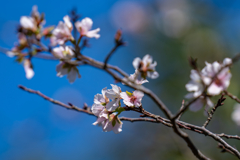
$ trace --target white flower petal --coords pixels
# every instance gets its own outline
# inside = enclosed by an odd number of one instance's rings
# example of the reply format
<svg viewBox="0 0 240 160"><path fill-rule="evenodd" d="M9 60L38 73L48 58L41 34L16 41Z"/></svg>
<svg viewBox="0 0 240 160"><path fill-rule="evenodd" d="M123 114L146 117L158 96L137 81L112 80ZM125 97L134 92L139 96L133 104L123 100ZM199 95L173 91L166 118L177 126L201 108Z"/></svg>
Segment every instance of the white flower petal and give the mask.
<svg viewBox="0 0 240 160"><path fill-rule="evenodd" d="M232 64L232 59L230 58L225 58L223 61L224 66L225 65L229 65Z"/></svg>
<svg viewBox="0 0 240 160"><path fill-rule="evenodd" d="M26 59L24 62L24 69L26 74L26 78L29 79L31 79L34 75L34 70L33 72L32 66L30 60Z"/></svg>
<svg viewBox="0 0 240 160"><path fill-rule="evenodd" d="M135 69L138 69L139 65L140 65L141 59L138 57L133 60L133 65Z"/></svg>

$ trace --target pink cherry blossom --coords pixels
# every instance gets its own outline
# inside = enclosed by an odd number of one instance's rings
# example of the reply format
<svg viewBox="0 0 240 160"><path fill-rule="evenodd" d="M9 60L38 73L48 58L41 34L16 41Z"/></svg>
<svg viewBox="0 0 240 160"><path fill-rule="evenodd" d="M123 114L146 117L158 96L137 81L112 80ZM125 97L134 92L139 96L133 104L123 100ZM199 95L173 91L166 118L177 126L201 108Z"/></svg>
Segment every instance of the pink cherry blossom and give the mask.
<svg viewBox="0 0 240 160"><path fill-rule="evenodd" d="M145 80L147 76L150 78L155 79L159 76L158 72L155 71L155 66L156 68L157 63L155 60L153 64L153 60L151 56L147 54L147 55L144 56L142 60L138 57L133 60L133 64L134 68L140 71L141 73L141 75Z"/></svg>
<svg viewBox="0 0 240 160"><path fill-rule="evenodd" d="M52 33L53 35L51 38L51 43L53 46L59 44L59 45L63 45L66 41L70 40L74 40L73 39L71 32L73 28L70 20L69 16L66 16L62 19L64 19L64 22L60 21L58 25L53 31Z"/></svg>
<svg viewBox="0 0 240 160"><path fill-rule="evenodd" d="M226 65L231 64L231 62L229 58L228 58L224 60L223 64L221 64L217 62L216 61L211 64L206 62L206 67L202 69L203 80L206 85L209 85L214 77L213 83L209 86L207 91L209 95L216 95L220 94L223 90L227 89L230 83L231 76L232 76L230 72L229 67L223 68L220 73L218 73L222 67L223 67Z"/></svg>
<svg viewBox="0 0 240 160"><path fill-rule="evenodd" d="M128 92L121 92L120 94L123 99L124 104L126 104L128 106L133 106L137 107L141 106L141 102L142 98L144 95L144 93L140 91L137 90L132 93Z"/></svg>
<svg viewBox="0 0 240 160"><path fill-rule="evenodd" d="M94 38L93 37L97 39L101 36L97 33L100 31L100 28L98 28L94 30L90 30L92 27L93 22L90 18L86 17L88 18L85 18L81 21L77 21L75 24L76 27L81 36L85 36L90 38Z"/></svg>

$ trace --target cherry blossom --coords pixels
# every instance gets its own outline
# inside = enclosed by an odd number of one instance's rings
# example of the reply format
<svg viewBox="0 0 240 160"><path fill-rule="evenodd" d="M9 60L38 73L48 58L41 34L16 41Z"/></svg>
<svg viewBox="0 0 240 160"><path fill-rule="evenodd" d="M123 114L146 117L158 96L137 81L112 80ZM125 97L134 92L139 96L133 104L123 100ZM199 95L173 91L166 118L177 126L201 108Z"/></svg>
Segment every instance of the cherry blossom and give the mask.
<svg viewBox="0 0 240 160"><path fill-rule="evenodd" d="M67 75L67 79L68 79L70 83L73 83L77 77L79 78L82 76L79 73L79 72L76 66L74 65L69 64L65 62L62 62L62 61L57 65L56 69L58 78L59 77L64 77L62 76Z"/></svg>
<svg viewBox="0 0 240 160"><path fill-rule="evenodd" d="M93 37L97 39L101 36L97 33L100 31L100 28L98 28L94 30L90 30L92 27L93 22L90 18L86 17L87 18L82 19L82 21L77 21L75 24L76 27L81 36L85 36L90 38L94 38Z"/></svg>
<svg viewBox="0 0 240 160"><path fill-rule="evenodd" d="M93 125L98 125L102 126L103 131L106 132L112 131L117 134L118 132L119 134L122 130L122 124L123 124L115 114L110 114L109 116L109 113L105 110L103 110L99 115L99 116L96 122L93 123Z"/></svg>
<svg viewBox="0 0 240 160"><path fill-rule="evenodd" d="M64 22L60 21L58 25L53 31L52 33L53 35L51 38L51 43L53 46L59 44L59 45L63 45L66 41L70 40L74 40L73 39L71 32L73 28L69 16L68 17L67 15L63 18Z"/></svg>
<svg viewBox="0 0 240 160"><path fill-rule="evenodd" d="M28 59L27 58L24 62L24 69L26 74L26 78L29 79L31 79L34 75L34 73L32 65L30 60Z"/></svg>
<svg viewBox="0 0 240 160"><path fill-rule="evenodd" d="M105 89L102 89L102 94L99 94L95 95L94 100L94 104L93 104L91 109L94 115L99 116L99 115L105 108L106 103L110 102L109 101L109 100L105 95L105 94L107 90L107 88L103 88Z"/></svg>
<svg viewBox="0 0 240 160"><path fill-rule="evenodd" d="M155 79L159 76L158 72L155 71L155 66L156 68L157 63L155 60L153 64L153 60L151 56L147 54L147 55L144 56L142 60L138 57L133 60L133 64L134 68L140 71L141 73L141 75L145 80L147 76L150 78Z"/></svg>
<svg viewBox="0 0 240 160"><path fill-rule="evenodd" d="M23 27L25 29L30 30L34 32L37 30L37 24L35 20L34 19L34 18L27 16L22 16L20 19L20 23L21 27Z"/></svg>
<svg viewBox="0 0 240 160"><path fill-rule="evenodd" d="M111 99L113 101L108 102L106 106L106 109L109 111L114 111L119 105L121 97L120 98L121 88L116 85L111 84L112 88L113 89L108 89L105 94L107 98Z"/></svg>
<svg viewBox="0 0 240 160"><path fill-rule="evenodd" d="M66 46L59 46L61 47L57 47L52 50L53 55L57 58L62 59L69 59L73 58L74 54L74 53L70 47Z"/></svg>
<svg viewBox="0 0 240 160"><path fill-rule="evenodd" d="M144 93L140 91L137 90L132 93L128 92L121 92L120 94L123 99L124 104L126 104L128 106L133 106L137 107L141 106L141 102L142 98L144 95Z"/></svg>
<svg viewBox="0 0 240 160"><path fill-rule="evenodd" d="M236 124L240 126L240 104L236 104L234 107L234 110L232 114L232 119Z"/></svg>
<svg viewBox="0 0 240 160"><path fill-rule="evenodd" d="M145 83L149 82L149 81L141 77L141 73L138 73L140 72L136 69L134 74L130 74L129 79L130 80L135 82L136 84L141 85Z"/></svg>
<svg viewBox="0 0 240 160"><path fill-rule="evenodd" d="M216 61L211 64L206 62L206 67L202 69L203 80L206 85L210 85L208 88L207 92L211 95L216 95L220 94L223 90L227 89L230 83L231 76L232 76L228 67L222 68L226 65L231 64L231 60L228 58L224 60L223 64L221 64L217 62ZM212 83L210 86L211 81ZM212 81L213 78L213 82Z"/></svg>
<svg viewBox="0 0 240 160"><path fill-rule="evenodd" d="M33 32L36 32L40 26L41 27L45 22L46 21L42 18L44 17L41 17L38 11L38 10L37 6L33 6L32 8L31 17L29 16L22 16L20 19L20 24L22 28Z"/></svg>

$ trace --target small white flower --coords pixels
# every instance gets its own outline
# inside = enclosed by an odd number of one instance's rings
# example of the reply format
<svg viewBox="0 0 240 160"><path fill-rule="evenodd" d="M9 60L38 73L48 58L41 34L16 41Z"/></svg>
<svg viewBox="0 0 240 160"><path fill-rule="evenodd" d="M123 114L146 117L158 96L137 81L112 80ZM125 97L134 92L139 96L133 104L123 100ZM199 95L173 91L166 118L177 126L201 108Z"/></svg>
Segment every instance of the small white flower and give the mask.
<svg viewBox="0 0 240 160"><path fill-rule="evenodd" d="M223 66L223 65L217 62L213 62L212 64L206 62L206 67L202 69L203 80L206 85L209 85L214 77L215 77L212 84L208 87L208 91L207 89L208 94L212 95L216 95L220 94L223 90L227 89L230 83L231 76L232 76L228 67L225 68L219 73L218 73L220 70ZM230 63L230 61L229 60L225 60L224 63ZM216 77L217 72L218 74Z"/></svg>
<svg viewBox="0 0 240 160"><path fill-rule="evenodd" d="M30 30L34 32L36 31L37 27L36 20L35 22L34 18L26 16L22 16L20 19L20 25L25 29Z"/></svg>
<svg viewBox="0 0 240 160"><path fill-rule="evenodd" d="M141 73L141 75L145 80L147 76L150 78L155 79L159 76L158 72L155 71L155 66L156 68L157 63L155 60L153 64L153 60L151 56L147 54L147 55L144 56L142 61L139 57L138 57L133 60L133 64L134 68L140 71Z"/></svg>
<svg viewBox="0 0 240 160"><path fill-rule="evenodd" d="M235 104L233 113L232 114L232 119L239 127L240 125L240 104Z"/></svg>
<svg viewBox="0 0 240 160"><path fill-rule="evenodd" d="M140 91L137 90L132 93L128 92L121 92L120 94L123 99L124 104L128 105L126 106L131 106L140 107L142 105L141 102L142 98L144 95L144 93Z"/></svg>
<svg viewBox="0 0 240 160"><path fill-rule="evenodd" d="M122 130L122 125L123 123L119 120L117 116L113 114L109 115L107 111L105 110L103 110L99 115L99 116L96 122L93 123L93 125L98 125L102 126L103 131L106 132L112 131L117 134L118 132L119 134Z"/></svg>
<svg viewBox="0 0 240 160"><path fill-rule="evenodd" d="M93 22L90 18L86 17L88 18L85 18L81 21L77 21L75 24L76 27L81 36L85 36L90 38L94 38L93 37L97 39L101 36L97 33L100 31L100 28L94 29L96 30L91 30Z"/></svg>
<svg viewBox="0 0 240 160"><path fill-rule="evenodd" d="M65 15L63 19L65 24L69 29L71 32L73 28L73 26L71 22L70 18L67 14L66 17Z"/></svg>
<svg viewBox="0 0 240 160"><path fill-rule="evenodd" d="M64 62L60 62L57 66L56 70L57 72L57 76L60 77L64 77L62 76L67 75L67 79L68 79L70 83L73 83L77 77L79 78L82 76L79 73L79 72L76 66L70 65Z"/></svg>
<svg viewBox="0 0 240 160"><path fill-rule="evenodd" d="M102 89L102 94L99 94L95 95L94 100L94 104L93 104L91 109L94 115L99 116L99 115L102 111L102 110L106 109L105 108L104 104L105 106L106 104L109 100L105 95L105 94L107 90L107 88L103 88L105 89Z"/></svg>
<svg viewBox="0 0 240 160"><path fill-rule="evenodd" d="M57 47L52 50L53 55L57 58L62 59L70 59L74 57L74 53L70 47L66 46L59 46L61 47Z"/></svg>
<svg viewBox="0 0 240 160"><path fill-rule="evenodd" d="M26 59L24 62L24 68L26 75L26 77L27 79L31 79L34 75L34 73L31 62L29 59Z"/></svg>
<svg viewBox="0 0 240 160"><path fill-rule="evenodd" d="M109 111L114 111L119 105L121 97L120 98L121 88L116 85L111 84L112 88L112 89L107 90L105 94L107 98L111 99L113 101L108 102L106 106L106 109Z"/></svg>
<svg viewBox="0 0 240 160"><path fill-rule="evenodd" d="M51 38L51 43L53 46L59 44L59 45L63 45L66 41L71 40L73 40L72 33L71 35L72 28L72 24L71 24L69 16L66 16L62 19L64 19L64 24L61 20L58 25L55 29L54 29L52 33L54 35Z"/></svg>

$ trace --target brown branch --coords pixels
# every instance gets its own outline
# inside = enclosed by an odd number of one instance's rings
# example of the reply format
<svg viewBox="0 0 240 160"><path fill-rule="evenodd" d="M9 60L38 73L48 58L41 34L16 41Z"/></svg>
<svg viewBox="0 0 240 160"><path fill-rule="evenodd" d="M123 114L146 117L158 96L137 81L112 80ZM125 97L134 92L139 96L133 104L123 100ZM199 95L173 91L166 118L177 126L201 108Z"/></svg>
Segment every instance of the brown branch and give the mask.
<svg viewBox="0 0 240 160"><path fill-rule="evenodd" d="M180 108L180 110L182 110L184 106L185 102L183 99L182 104ZM177 118L177 120L181 120L180 119L182 115L181 113Z"/></svg>
<svg viewBox="0 0 240 160"><path fill-rule="evenodd" d="M43 94L39 91L33 90L25 87L21 85L17 86L21 89L30 93L36 94L40 96L46 100L51 102L52 103L68 109L74 110L79 112L83 112L89 114L89 115L93 115L93 113L88 109L82 109L75 106L71 104L69 105L63 103L59 101L53 99Z"/></svg>
<svg viewBox="0 0 240 160"><path fill-rule="evenodd" d="M103 69L106 69L107 68L107 64L109 59L120 45L117 43L116 43L114 47L110 52L105 59Z"/></svg>
<svg viewBox="0 0 240 160"><path fill-rule="evenodd" d="M236 135L228 135L224 133L218 134L219 137L223 137L229 139L235 139L240 140L240 136Z"/></svg>
<svg viewBox="0 0 240 160"><path fill-rule="evenodd" d="M218 135L213 133L205 128L193 125L185 122L179 121L177 119L176 123L178 127L186 129L201 134L212 137L214 139L220 143L226 148L232 152L235 153L233 154L239 158L240 158L240 153L234 148L227 143L222 139L219 137L221 137L240 139L236 137L238 136L231 136L223 134ZM146 118L132 118L120 117L121 120L126 121L135 122L139 121L139 122L143 121L155 123L161 123L169 127L173 127L170 120L164 118L153 114L142 109L142 110L138 108L129 108L129 110L132 110L143 114L154 119ZM82 109L72 105L67 105L59 101L53 99L45 95L38 91L33 90L20 85L18 87L30 93L36 94L51 102L60 106L80 112L83 112L94 116L92 112L90 110ZM202 154L196 148L191 141L188 136L180 132L182 134L181 136L193 149L195 154L199 154L199 155L201 159Z"/></svg>
<svg viewBox="0 0 240 160"><path fill-rule="evenodd" d="M189 137L190 136L186 133L180 130L178 124L177 126L176 121L177 120L173 119L171 121L173 125L173 129L175 133L181 137L187 144L189 148L190 148L192 152L198 159L203 160L210 160L209 158L204 155L198 150Z"/></svg>
<svg viewBox="0 0 240 160"><path fill-rule="evenodd" d="M34 91L36 90L29 89L23 86L19 85L19 89L20 88L28 92L36 94L53 103L59 105L68 109L72 109L77 111L86 113L94 116L92 112L89 110L82 109L75 106L71 104L69 105L67 105L59 101L53 99L43 94L39 91ZM172 125L163 121L162 118L155 118L158 117L146 111L142 110L142 113L146 114L148 116L156 119L157 120L146 118L139 118L135 119L123 117L120 117L121 121L122 120L133 122L140 121L145 121L157 123L161 123L166 125L170 127ZM196 157L197 157L202 160L204 160L208 159L208 158L204 156L201 152L197 150L193 143L191 141L187 134L179 130L176 133L182 137L187 143L190 148Z"/></svg>
<svg viewBox="0 0 240 160"><path fill-rule="evenodd" d="M223 153L227 152L233 155L235 154L230 150L226 148L220 143L218 143L218 148L222 149L221 152Z"/></svg>
<svg viewBox="0 0 240 160"><path fill-rule="evenodd" d="M57 100L51 98L45 95L39 91L33 90L21 85L17 86L21 89L30 93L36 94L48 101L54 104L58 105L67 109L75 110L76 111L85 113L89 115L95 116L96 117L92 112L89 107L85 104L83 108L83 109L76 106L70 103L68 105ZM125 121L135 122L140 121L138 122L143 121L157 123L161 123L168 126L170 126L172 125L167 123L162 122L159 118L158 120L147 118L133 118L121 117L118 119Z"/></svg>
<svg viewBox="0 0 240 160"><path fill-rule="evenodd" d="M210 112L209 114L208 112L208 118L204 124L203 123L203 127L206 127L212 119L213 115L218 107L223 105L223 101L227 98L224 98L223 94L219 99L216 105L214 106Z"/></svg>
<svg viewBox="0 0 240 160"><path fill-rule="evenodd" d="M108 73L116 80L123 83L132 88L143 92L149 96L158 106L163 112L166 116L166 117L170 119L172 117L172 113L171 112L159 98L150 90L141 85L134 84L130 82L126 79L122 78L110 70L108 68L104 69L104 63L100 62L88 57L84 56L82 56L83 59L88 60L86 63L94 67L105 70Z"/></svg>
<svg viewBox="0 0 240 160"><path fill-rule="evenodd" d="M224 94L228 96L232 99L239 103L240 103L240 99L237 98L237 97L225 90L224 93Z"/></svg>

